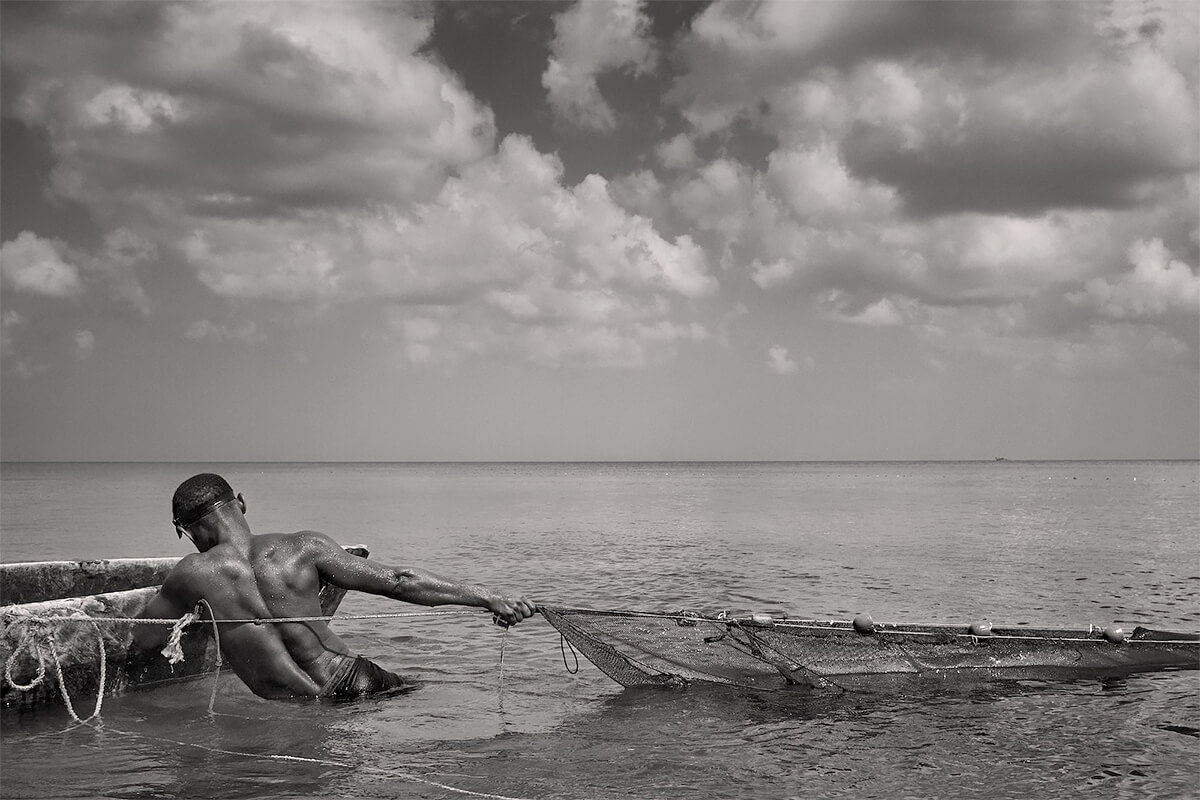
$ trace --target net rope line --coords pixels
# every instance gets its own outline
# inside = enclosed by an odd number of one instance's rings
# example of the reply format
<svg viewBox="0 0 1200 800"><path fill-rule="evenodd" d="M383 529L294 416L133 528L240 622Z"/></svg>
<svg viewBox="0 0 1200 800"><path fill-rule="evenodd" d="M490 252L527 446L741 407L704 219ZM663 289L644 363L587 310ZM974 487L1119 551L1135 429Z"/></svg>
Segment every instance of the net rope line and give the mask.
<svg viewBox="0 0 1200 800"><path fill-rule="evenodd" d="M772 618L770 623L765 624L755 623L751 617L735 617L724 615L709 616L691 612L666 613L623 610L602 610L578 607L548 606L552 611L600 616L663 619L696 623L705 622L724 624L738 624L744 627L768 627L841 632L856 632L851 621L832 620L828 622L813 620L795 620L784 618ZM951 636L976 642L990 640L1008 640L1050 643L1065 642L1081 642L1096 643L1105 641L1102 637L1030 636L994 632L982 635L946 630L928 631L891 629L878 625L869 635L896 638L908 636L919 637L940 637ZM950 627L945 623L906 623L915 627ZM1154 640L1141 640L1129 638L1122 645L1136 645L1150 643ZM1103 629L1091 624L1090 629L1091 634L1100 633Z"/></svg>
<svg viewBox="0 0 1200 800"><path fill-rule="evenodd" d="M566 623L572 630L572 634L588 641L591 647L600 649L610 657L618 658L653 679L660 679L652 682L674 685L679 681L701 680L707 682L742 688L751 689L756 687L705 672L647 652L648 657L660 659L683 672L665 671L654 665L612 645L602 637L567 621ZM577 674L579 669L578 655L575 650L575 643L559 628L560 646L564 667L569 674ZM575 659L574 669L567 665L566 648L569 648ZM580 649L585 651L585 655L589 660L593 660L587 653L587 649L581 644ZM567 609L551 608L552 612ZM605 669L596 665L603 672L609 674ZM610 674L618 683L622 682ZM695 621L696 617L686 617Z"/></svg>
<svg viewBox="0 0 1200 800"><path fill-rule="evenodd" d="M603 616L679 620L696 622L737 623L763 627L773 627L842 632L853 629L851 621L835 620L824 622L813 620L772 619L768 625L761 625L749 617L731 617L722 612L714 617L692 612L665 613L624 610L604 610L565 606L547 606L555 611ZM476 610L405 612L386 612L371 614L323 615L270 618L213 619L216 624L274 624L342 620L362 620L431 617L478 614ZM878 626L871 634L895 637L938 637L951 636L978 641L984 639L1047 642L1098 642L1100 637L1027 636L994 632L982 635L947 630L929 631L890 629ZM1 612L7 624L29 621L63 624L80 620L80 616L41 615L20 611ZM176 625L188 615L181 618L86 617L95 623L114 624L159 624ZM914 627L948 627L946 623L906 623ZM1089 633L1096 634L1104 629L1089 624ZM1136 645L1142 640L1128 639L1123 644Z"/></svg>
<svg viewBox="0 0 1200 800"><path fill-rule="evenodd" d="M137 618L127 617L77 616L86 609L76 609L76 615L47 615L16 611L2 611L4 624L15 624L27 622L52 623L63 624L87 619L94 623L113 624L141 624L176 625L185 620L185 625L197 621L199 617L190 612L179 618ZM218 619L210 620L218 624L271 624L307 622L431 617L479 614L479 610L461 610L455 611L403 612L387 612L371 614L320 615L288 617Z"/></svg>
<svg viewBox="0 0 1200 800"><path fill-rule="evenodd" d="M722 642L743 655L772 666L791 682L791 673L799 671L809 673L819 681L844 693L848 691L845 687L779 650L755 635L751 629L730 618L707 618L687 614L675 615L662 615L649 614L645 616L666 616L689 620L694 623L704 622L716 629L720 635L704 640L710 643ZM572 625L574 634L607 645L615 654L651 676L703 681L744 688L754 688L753 686L682 665L670 659L663 659L668 663L691 674L690 678L679 673L665 672L657 667L609 644L596 635ZM560 651L564 641L574 654L574 646L560 630ZM747 636L747 642L743 642L732 635L735 629L740 630ZM562 661L568 673L573 674L578 671L578 660L574 673L567 664L565 650ZM765 648L775 654L782 664L762 653ZM643 616L638 611L631 615ZM726 630L722 631L721 624L726 625Z"/></svg>

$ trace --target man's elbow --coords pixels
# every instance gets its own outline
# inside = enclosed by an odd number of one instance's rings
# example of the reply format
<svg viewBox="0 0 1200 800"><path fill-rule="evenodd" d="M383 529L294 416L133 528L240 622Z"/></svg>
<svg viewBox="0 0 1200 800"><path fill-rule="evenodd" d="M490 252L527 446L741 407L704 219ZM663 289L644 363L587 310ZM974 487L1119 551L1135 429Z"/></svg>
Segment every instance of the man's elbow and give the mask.
<svg viewBox="0 0 1200 800"><path fill-rule="evenodd" d="M133 633L132 644L139 649L146 650L162 647L168 639L168 633L164 624L137 624Z"/></svg>
<svg viewBox="0 0 1200 800"><path fill-rule="evenodd" d="M411 602L418 587L418 576L412 570L400 568L392 568L387 595L393 599Z"/></svg>

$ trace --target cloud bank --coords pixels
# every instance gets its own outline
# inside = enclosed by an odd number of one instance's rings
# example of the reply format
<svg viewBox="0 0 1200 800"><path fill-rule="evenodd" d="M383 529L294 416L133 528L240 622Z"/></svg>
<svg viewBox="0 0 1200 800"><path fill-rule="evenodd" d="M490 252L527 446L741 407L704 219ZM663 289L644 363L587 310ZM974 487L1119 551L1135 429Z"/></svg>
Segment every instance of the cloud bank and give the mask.
<svg viewBox="0 0 1200 800"><path fill-rule="evenodd" d="M403 324L388 325L403 349L422 362L498 353L542 363L640 365L669 357L679 343L708 337L685 306L717 291L705 254L687 235L664 237L649 220L617 206L600 175L567 186L560 161L520 135L497 141L492 111L469 93L455 74L425 50L433 21L415 6L242 4L58 5L32 11L19 34L6 38L5 63L27 75L14 108L25 123L47 132L55 158L52 189L57 197L82 203L110 233L103 249L83 256L123 299L148 314L151 305L138 274L151 258L170 256L189 266L202 285L218 297L300 304L370 302L386 306L386 320L436 319L419 337ZM650 68L654 59L643 36L647 22L635 4L594 4L561 14L548 80L555 105L570 116L591 101L597 72L620 67ZM32 233L5 244L5 283L18 291L68 298L85 293L79 268L62 259L63 248ZM197 324L187 330L190 338L247 339L243 328ZM611 25L607 39L585 36L594 25ZM639 35L625 49L612 50L627 33Z"/></svg>
<svg viewBox="0 0 1200 800"><path fill-rule="evenodd" d="M48 140L53 160L50 193L87 209L100 233L88 248L30 229L3 243L3 290L19 302L102 305L149 318L161 300L149 287L186 278L203 293L181 335L194 340L249 342L271 336L269 318L235 319L229 310L256 303L305 309L355 305L408 363L433 364L496 356L543 365L645 366L711 339L728 344L728 311L787 297L798 317L918 340L935 353L974 352L1024 369L1197 368L1200 166L1200 13L1193 4L981 3L814 3L767 0L756 4L713 2L670 37L654 38L654 9L635 2L576 3L555 15L538 92L550 116L578 135L617 136L622 126L622 96L603 81L614 73L669 75L656 144L629 171L569 180L560 157L529 134L498 135L493 111L431 47L433 16L419 5L218 3L34 4L6 10L3 64L12 81L10 111ZM4 344L10 354L32 316L26 306L6 308ZM785 350L767 362L775 368L790 364Z"/></svg>
<svg viewBox="0 0 1200 800"><path fill-rule="evenodd" d="M686 64L669 95L689 124L688 142L732 141L746 125L768 138L758 161L731 156L727 148L691 169L640 178L638 200L694 234L728 271L744 273L763 292L788 292L832 320L871 327L905 327L932 346L957 349L964 340L979 352L1019 365L1103 364L1109 352L1113 363L1196 366L1198 311L1194 294L1200 239L1196 216L1200 135L1198 84L1200 11L1186 3L1132 5L993 3L810 3L768 0L757 4L715 3L697 17L677 52ZM686 152L677 136L659 148L664 166L684 164ZM1038 355L1066 342L1074 357L1049 358Z"/></svg>

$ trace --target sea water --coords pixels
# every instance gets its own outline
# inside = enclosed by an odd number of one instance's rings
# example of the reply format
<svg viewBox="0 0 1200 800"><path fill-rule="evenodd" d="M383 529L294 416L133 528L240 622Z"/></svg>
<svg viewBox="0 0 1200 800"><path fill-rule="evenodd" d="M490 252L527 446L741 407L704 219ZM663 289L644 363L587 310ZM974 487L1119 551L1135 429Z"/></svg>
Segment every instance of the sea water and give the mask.
<svg viewBox="0 0 1200 800"><path fill-rule="evenodd" d="M170 526L170 496L176 484L197 471L220 471L247 499L249 520L257 532L318 528L346 544L364 543L378 560L507 588L542 602L610 609L772 612L839 620L867 610L876 620L1076 626L1120 624L1200 631L1200 466L1195 462L1109 462L490 464L4 464L0 473L0 556L4 561L181 555L190 550ZM6 798L342 798L504 796L548 800L560 798L1188 797L1200 787L1200 673L1169 671L1117 680L1019 681L895 687L836 696L694 687L681 690L623 690L584 661L578 669L552 629L537 617L503 633L484 612L458 616L339 620L335 626L353 649L425 684L411 695L333 705L260 701L231 674L105 699L100 727L73 728L61 706L0 717L0 795ZM339 612L353 617L415 609L381 598L351 593Z"/></svg>

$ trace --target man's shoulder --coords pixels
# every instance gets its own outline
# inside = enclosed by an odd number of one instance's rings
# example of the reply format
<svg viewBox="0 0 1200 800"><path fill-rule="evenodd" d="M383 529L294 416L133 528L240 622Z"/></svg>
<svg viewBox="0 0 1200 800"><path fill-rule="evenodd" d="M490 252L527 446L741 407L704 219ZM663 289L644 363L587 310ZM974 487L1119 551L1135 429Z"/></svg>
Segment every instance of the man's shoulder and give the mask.
<svg viewBox="0 0 1200 800"><path fill-rule="evenodd" d="M213 559L209 553L201 553L197 552L185 555L180 559L172 569L169 576L184 576L196 574L208 570L213 561Z"/></svg>
<svg viewBox="0 0 1200 800"><path fill-rule="evenodd" d="M164 579L164 587L173 593L194 593L201 590L204 583L217 567L216 561L207 553L192 553L182 557L171 570Z"/></svg>
<svg viewBox="0 0 1200 800"><path fill-rule="evenodd" d="M253 535L256 543L277 545L281 544L288 545L304 545L314 542L327 543L332 542L331 538L322 532L311 530L302 530L293 532L282 532L259 534Z"/></svg>
<svg viewBox="0 0 1200 800"><path fill-rule="evenodd" d="M297 532L257 534L253 537L256 549L260 552L267 551L290 551L299 554L311 554L332 547L337 547L336 543L328 536L318 531L310 530L302 530Z"/></svg>

